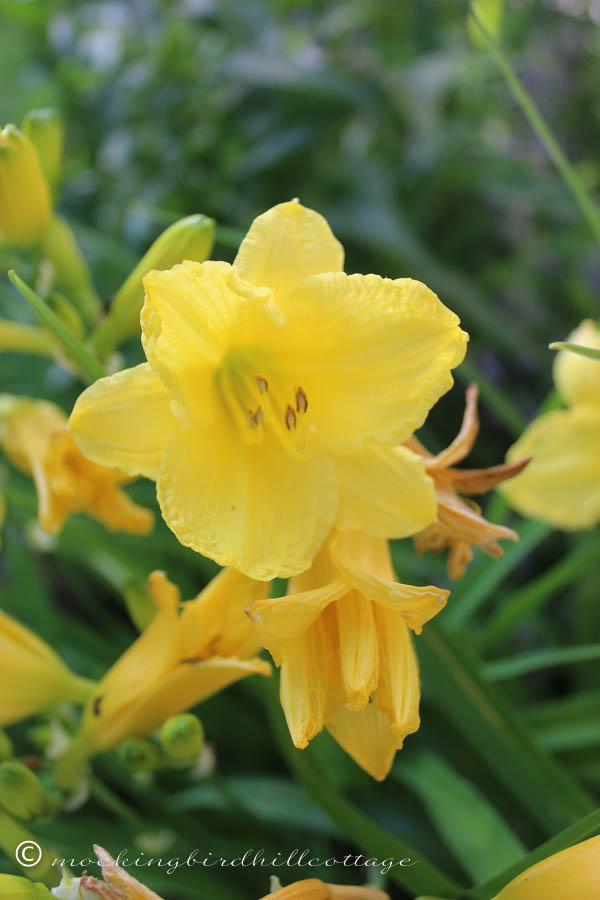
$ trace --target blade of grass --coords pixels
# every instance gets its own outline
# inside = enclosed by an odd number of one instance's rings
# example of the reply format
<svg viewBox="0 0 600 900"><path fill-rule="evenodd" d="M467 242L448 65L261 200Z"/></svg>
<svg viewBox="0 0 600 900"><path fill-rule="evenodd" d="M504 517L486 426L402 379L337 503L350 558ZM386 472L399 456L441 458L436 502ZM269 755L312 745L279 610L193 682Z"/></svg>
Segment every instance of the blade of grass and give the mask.
<svg viewBox="0 0 600 900"><path fill-rule="evenodd" d="M598 561L600 551L600 543L597 539L588 540L524 587L505 598L497 611L487 622L478 636L478 648L483 652L490 649L511 633L521 622L525 621L560 589L571 581L579 579L589 563Z"/></svg>
<svg viewBox="0 0 600 900"><path fill-rule="evenodd" d="M549 840L542 844L525 856L517 863L509 867L496 876L472 889L467 895L474 900L489 900L493 897L510 881L526 869L546 858L588 838L593 836L600 832L600 809L596 809Z"/></svg>
<svg viewBox="0 0 600 900"><path fill-rule="evenodd" d="M600 644L591 644L538 650L503 659L494 660L485 664L483 669L486 679L493 681L497 681L511 678L546 668L562 665L570 665L600 658Z"/></svg>
<svg viewBox="0 0 600 900"><path fill-rule="evenodd" d="M41 320L56 336L61 342L70 356L78 363L82 371L93 380L103 377L106 373L99 362L82 342L65 326L61 320L31 288L18 276L14 270L10 270L8 276L13 285L32 306Z"/></svg>
<svg viewBox="0 0 600 900"><path fill-rule="evenodd" d="M428 623L416 642L428 697L452 722L521 807L526 810L543 832L553 833L590 811L595 804L570 776L568 772L534 743L528 730L517 718L499 690L485 681L466 643L455 636L446 632L438 621Z"/></svg>

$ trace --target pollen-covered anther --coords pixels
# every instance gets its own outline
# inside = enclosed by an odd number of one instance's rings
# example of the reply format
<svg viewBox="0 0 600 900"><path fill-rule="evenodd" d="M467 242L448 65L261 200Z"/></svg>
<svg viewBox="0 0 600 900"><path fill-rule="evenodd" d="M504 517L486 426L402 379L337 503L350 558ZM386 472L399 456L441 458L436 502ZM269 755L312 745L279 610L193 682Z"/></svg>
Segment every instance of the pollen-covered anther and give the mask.
<svg viewBox="0 0 600 900"><path fill-rule="evenodd" d="M248 423L251 428L254 428L264 423L264 416L263 411L261 406L258 406L254 412L252 410L248 410Z"/></svg>
<svg viewBox="0 0 600 900"><path fill-rule="evenodd" d="M260 394L268 391L268 380L263 375L257 374L256 379Z"/></svg>
<svg viewBox="0 0 600 900"><path fill-rule="evenodd" d="M285 416L285 423L288 430L296 429L297 423L296 413L295 412L291 405L288 404L286 409Z"/></svg>
<svg viewBox="0 0 600 900"><path fill-rule="evenodd" d="M295 396L296 406L296 411L299 413L306 413L308 408L308 401L305 393L302 387L297 387Z"/></svg>

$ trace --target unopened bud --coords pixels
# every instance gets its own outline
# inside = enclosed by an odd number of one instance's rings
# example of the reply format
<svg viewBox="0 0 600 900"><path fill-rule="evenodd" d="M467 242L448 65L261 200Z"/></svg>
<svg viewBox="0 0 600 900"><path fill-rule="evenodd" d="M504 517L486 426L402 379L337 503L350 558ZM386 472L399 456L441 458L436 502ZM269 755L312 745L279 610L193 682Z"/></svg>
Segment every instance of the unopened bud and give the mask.
<svg viewBox="0 0 600 900"><path fill-rule="evenodd" d="M5 874L0 874L0 900L52 900L52 895L46 886L40 883L35 883L24 877Z"/></svg>
<svg viewBox="0 0 600 900"><path fill-rule="evenodd" d="M98 317L102 307L93 287L89 270L72 229L65 220L55 214L51 219L43 235L41 246L42 253L53 265L57 285L78 307L85 318L91 323Z"/></svg>
<svg viewBox="0 0 600 900"><path fill-rule="evenodd" d="M202 750L204 743L204 730L202 724L198 718L192 714L180 714L171 717L165 721L160 732L160 740L163 748L170 759L179 762L190 761L197 757Z"/></svg>
<svg viewBox="0 0 600 900"><path fill-rule="evenodd" d="M42 170L52 190L56 190L60 181L63 154L64 136L64 128L62 120L57 110L52 108L43 108L29 111L22 121L22 130L30 139L37 151Z"/></svg>
<svg viewBox="0 0 600 900"><path fill-rule="evenodd" d="M37 152L29 138L14 125L10 124L0 131L0 232L6 241L17 246L25 246L33 243L39 239L49 225L52 211L49 187L42 170Z"/></svg>
<svg viewBox="0 0 600 900"><path fill-rule="evenodd" d="M27 821L31 821L48 815L56 811L57 803L56 799L46 791L34 773L24 765L15 761L6 761L0 764L0 805L17 818Z"/></svg>
<svg viewBox="0 0 600 900"><path fill-rule="evenodd" d="M124 766L134 773L152 772L160 766L162 761L160 751L156 745L147 740L131 738L124 741L119 747L117 752L120 759Z"/></svg>

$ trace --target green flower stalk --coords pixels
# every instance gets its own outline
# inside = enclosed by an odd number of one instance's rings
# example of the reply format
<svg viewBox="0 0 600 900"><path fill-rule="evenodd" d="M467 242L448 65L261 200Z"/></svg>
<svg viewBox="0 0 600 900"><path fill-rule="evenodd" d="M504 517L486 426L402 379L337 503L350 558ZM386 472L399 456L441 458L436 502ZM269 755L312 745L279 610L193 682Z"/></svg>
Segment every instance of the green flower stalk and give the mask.
<svg viewBox="0 0 600 900"><path fill-rule="evenodd" d="M89 269L80 249L72 229L64 219L55 213L40 240L40 254L52 263L56 284L78 308L89 325L93 324L100 314L102 306L93 286Z"/></svg>
<svg viewBox="0 0 600 900"><path fill-rule="evenodd" d="M29 137L12 124L7 124L0 132L0 233L7 242L19 247L25 247L36 243L49 225L52 213L52 206L49 188L41 166L38 154Z"/></svg>
<svg viewBox="0 0 600 900"><path fill-rule="evenodd" d="M12 759L14 755L14 748L12 742L6 733L0 729L0 761Z"/></svg>
<svg viewBox="0 0 600 900"><path fill-rule="evenodd" d="M6 761L0 764L0 805L17 818L27 821L31 821L48 816L57 811L58 803L57 797L47 792L35 774L24 765L16 761Z"/></svg>
<svg viewBox="0 0 600 900"><path fill-rule="evenodd" d="M104 361L123 339L140 334L140 314L144 300L143 278L150 271L156 269L165 270L185 260L202 262L209 258L214 243L215 221L201 214L186 217L174 223L157 238L116 294L108 314L92 336L92 345L96 355Z"/></svg>
<svg viewBox="0 0 600 900"><path fill-rule="evenodd" d="M42 170L55 197L60 182L63 157L64 135L64 126L60 115L56 109L50 108L43 108L29 111L22 121L22 130L34 145L38 155Z"/></svg>
<svg viewBox="0 0 600 900"><path fill-rule="evenodd" d="M43 848L30 832L0 807L0 848L8 858L17 862L32 881L40 881L51 887L58 884L60 880L60 872L52 864L57 855ZM13 895L9 894L3 896L0 891L0 900L13 900ZM38 895L34 893L30 897L37 899ZM28 895L24 893L24 898L30 899ZM42 892L39 896L46 896ZM14 899L19 897L18 893Z"/></svg>

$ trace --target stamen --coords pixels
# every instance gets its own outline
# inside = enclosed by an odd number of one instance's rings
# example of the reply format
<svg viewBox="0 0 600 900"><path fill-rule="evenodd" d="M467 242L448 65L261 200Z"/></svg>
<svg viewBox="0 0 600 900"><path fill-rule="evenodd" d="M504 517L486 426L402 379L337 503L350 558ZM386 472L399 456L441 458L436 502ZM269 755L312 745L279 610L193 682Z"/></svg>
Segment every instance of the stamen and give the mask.
<svg viewBox="0 0 600 900"><path fill-rule="evenodd" d="M248 410L248 424L250 428L254 428L264 423L264 415L261 406L258 406L256 411Z"/></svg>
<svg viewBox="0 0 600 900"><path fill-rule="evenodd" d="M288 430L291 430L292 428L296 429L297 424L296 415L293 408L288 404L286 409L285 418L285 423Z"/></svg>
<svg viewBox="0 0 600 900"><path fill-rule="evenodd" d="M263 375L257 374L256 379L260 393L267 392L269 387L267 379Z"/></svg>
<svg viewBox="0 0 600 900"><path fill-rule="evenodd" d="M296 389L295 401L296 399L296 409L298 413L306 413L308 406L308 401L305 393L301 386Z"/></svg>

